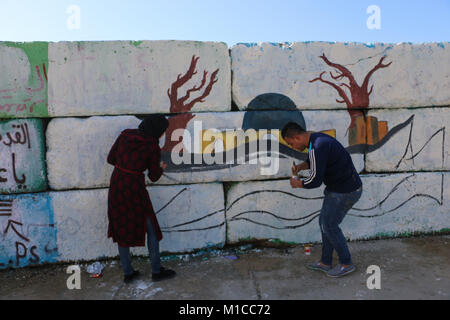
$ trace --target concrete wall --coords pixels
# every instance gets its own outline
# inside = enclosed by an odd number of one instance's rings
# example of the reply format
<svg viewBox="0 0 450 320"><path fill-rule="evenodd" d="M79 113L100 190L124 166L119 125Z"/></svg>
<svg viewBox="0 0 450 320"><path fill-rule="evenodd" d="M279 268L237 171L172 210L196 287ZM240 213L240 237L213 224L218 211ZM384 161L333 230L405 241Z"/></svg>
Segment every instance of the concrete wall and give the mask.
<svg viewBox="0 0 450 320"><path fill-rule="evenodd" d="M0 268L17 267L62 261L85 260L117 256L117 248L107 236L107 195L112 167L105 161L110 148L122 129L138 127L141 115L155 113L165 113L171 122L166 136L161 139L162 157L168 164L165 174L157 183L146 182L163 234L161 250L165 252L188 252L210 246L221 246L248 238L262 239L273 238L296 243L320 241L318 221L324 186L313 190L292 189L289 184L291 166L306 159L307 153L292 149L280 137L279 131L287 121L295 121L309 130L323 132L336 138L350 153L364 184L364 194L341 225L345 234L351 240L387 235L448 230L450 226L449 193L449 140L446 135L450 117L450 52L448 43L397 44L330 43L326 42L239 44L230 49L223 43L183 41L101 41L97 42L20 43L0 42ZM277 150L268 153L264 146L275 139L280 143ZM175 141L168 139L177 128L185 133ZM182 149L185 157L181 165L173 153ZM132 249L135 254L146 255L146 247ZM219 160L230 155L229 162Z"/></svg>

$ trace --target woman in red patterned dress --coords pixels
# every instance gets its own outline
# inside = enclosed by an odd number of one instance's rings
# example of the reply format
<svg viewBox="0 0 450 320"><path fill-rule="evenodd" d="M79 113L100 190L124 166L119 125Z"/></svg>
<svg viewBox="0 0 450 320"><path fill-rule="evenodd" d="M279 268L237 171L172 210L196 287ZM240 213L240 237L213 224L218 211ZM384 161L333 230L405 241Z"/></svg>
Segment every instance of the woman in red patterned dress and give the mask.
<svg viewBox="0 0 450 320"><path fill-rule="evenodd" d="M108 198L108 236L118 243L118 248L125 282L129 282L139 275L139 271L132 269L129 247L140 246L145 246L145 236L147 232L147 245L151 262L153 280L157 281L175 276L175 272L160 266L159 242L162 238L162 234L148 193L146 189L144 171L148 169L148 176L153 183L160 178L166 166L165 162L160 162L161 150L159 146L159 140L168 127L168 120L162 115L154 115L147 116L141 123L138 129L127 129L121 132L112 147L107 158L107 162L115 167L111 177Z"/></svg>

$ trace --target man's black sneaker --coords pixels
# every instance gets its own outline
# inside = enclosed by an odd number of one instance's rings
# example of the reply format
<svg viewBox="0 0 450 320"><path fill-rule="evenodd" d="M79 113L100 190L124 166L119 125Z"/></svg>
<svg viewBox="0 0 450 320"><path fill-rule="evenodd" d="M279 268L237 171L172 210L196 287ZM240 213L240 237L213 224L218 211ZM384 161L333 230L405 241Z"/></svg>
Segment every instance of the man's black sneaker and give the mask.
<svg viewBox="0 0 450 320"><path fill-rule="evenodd" d="M129 283L134 280L134 279L140 275L140 272L136 270L134 270L132 274L128 275L125 275L124 277L124 281L125 283Z"/></svg>
<svg viewBox="0 0 450 320"><path fill-rule="evenodd" d="M152 280L155 281L160 281L165 279L169 279L175 277L176 273L175 271L161 267L160 269L160 273L152 273Z"/></svg>

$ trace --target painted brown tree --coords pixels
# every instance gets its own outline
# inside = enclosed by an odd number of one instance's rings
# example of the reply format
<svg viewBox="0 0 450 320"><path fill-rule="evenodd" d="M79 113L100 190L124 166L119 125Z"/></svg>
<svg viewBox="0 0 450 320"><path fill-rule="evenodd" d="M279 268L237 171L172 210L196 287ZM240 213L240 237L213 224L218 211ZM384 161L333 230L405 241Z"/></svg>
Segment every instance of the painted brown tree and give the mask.
<svg viewBox="0 0 450 320"><path fill-rule="evenodd" d="M355 121L357 117L365 115L369 106L369 97L373 90L373 84L368 91L368 87L370 78L376 70L388 67L392 62L385 64L382 63L386 56L383 56L375 66L367 73L361 86L359 86L351 72L344 66L329 61L325 54L318 56L328 65L336 69L337 75L334 75L330 70L330 75L333 80L340 81L345 78L348 80L348 83L336 83L324 79L323 76L327 71L324 71L316 78L309 81L311 83L316 81L320 81L333 87L342 99L336 99L336 102L340 103L344 103L347 105L347 109L351 118L351 122L349 128L353 128L355 125ZM345 86L350 92L350 99L344 89Z"/></svg>
<svg viewBox="0 0 450 320"><path fill-rule="evenodd" d="M190 113L189 113L195 104L204 102L206 97L210 94L214 84L218 81L216 77L219 69L216 70L210 75L208 84L206 86L208 75L208 71L204 70L202 80L199 86L194 86L186 91L185 95L179 98L178 95L178 90L191 79L197 73L196 69L197 63L200 58L193 55L191 60L190 67L184 75L179 74L176 81L172 83L171 87L166 91L170 100L170 112L173 113L181 113L180 114L170 117L169 122L169 126L166 132L166 139L162 150L167 152L172 150L175 145L176 145L181 141L171 141L172 133L177 129L185 129L188 122L196 116ZM192 93L202 90L204 87L204 91L197 97L188 102Z"/></svg>

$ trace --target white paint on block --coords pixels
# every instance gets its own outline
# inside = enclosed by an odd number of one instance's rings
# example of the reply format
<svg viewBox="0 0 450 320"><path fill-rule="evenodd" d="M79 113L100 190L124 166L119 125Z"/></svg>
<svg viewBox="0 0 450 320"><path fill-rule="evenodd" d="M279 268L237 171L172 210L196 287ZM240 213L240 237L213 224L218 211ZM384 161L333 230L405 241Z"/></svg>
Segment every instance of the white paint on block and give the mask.
<svg viewBox="0 0 450 320"><path fill-rule="evenodd" d="M30 63L25 53L22 49L7 46L0 43L0 58L1 64L0 89L3 96L8 96L12 94L16 94L17 91L22 91L24 90L30 75ZM0 96L0 100L3 104L8 102L2 100Z"/></svg>
<svg viewBox="0 0 450 320"><path fill-rule="evenodd" d="M361 239L383 235L395 235L411 232L420 232L439 231L450 226L449 202L450 194L449 181L450 177L449 173L409 173L405 174L377 175L362 176L363 186L363 193L361 198L348 213L341 226L345 236L352 240ZM230 190L227 196L227 210L226 215L228 227L228 238L230 242L236 242L240 239L251 238L264 239L273 238L300 243L321 241L321 237L318 219L323 200L323 187L311 190L299 189L292 189L289 184L289 180L276 180L278 181L248 182L236 184Z"/></svg>
<svg viewBox="0 0 450 320"><path fill-rule="evenodd" d="M245 182L233 185L227 195L227 209L226 213L228 240L232 243L246 238L265 239L280 239L281 241L301 243L311 241L320 241L320 232L317 217L321 207L321 197L323 197L323 186L316 189L292 189L288 180Z"/></svg>
<svg viewBox="0 0 450 320"><path fill-rule="evenodd" d="M51 117L70 116L164 113L169 113L170 102L167 91L180 74L184 75L189 68L193 54L200 58L197 64L196 73L190 80L180 88L178 97L184 96L188 90L201 84L204 71L208 71L208 80L204 87L208 84L210 75L218 68L217 81L203 103L196 103L191 111L226 111L231 109L231 80L230 59L226 43L185 41L144 41L140 42L122 41L94 41L92 42L58 42L49 44L49 113ZM200 92L192 93L192 98L199 96Z"/></svg>
<svg viewBox="0 0 450 320"><path fill-rule="evenodd" d="M291 98L299 109L347 108L345 104L337 103L335 99L341 99L336 90L328 84L318 81L312 83L308 81L318 77L325 70L324 79L338 84L349 83L345 77L334 81L329 74L330 70L336 78L339 74L334 68L329 66L319 57L323 54L333 63L343 65L351 72L360 87L366 75L380 60L382 56L386 55L383 65L392 62L390 66L376 70L370 78L369 87L373 84L369 107L382 107L393 108L450 105L450 69L442 66L450 66L450 56L449 43L407 44L409 43L389 44L378 43L371 45L358 43L295 42L282 44L263 43L253 44L240 44L233 46L231 51L232 59L233 83L232 91L233 99L241 110L245 108L252 99L263 93L281 93ZM349 89L342 87L349 97Z"/></svg>
<svg viewBox="0 0 450 320"><path fill-rule="evenodd" d="M147 188L154 208L157 213L157 218L163 231L163 239L160 243L160 252L183 252L205 247L211 244L221 246L225 243L225 228L223 188L221 184L201 184L197 185L158 186ZM113 257L118 255L117 244L107 237L108 220L107 215L107 203L108 189L98 189L96 190L54 192L50 193L52 201L55 218L59 256L60 261L97 259L103 257ZM148 255L147 247L132 248L133 253L137 254ZM179 223L184 225L178 227Z"/></svg>
<svg viewBox="0 0 450 320"><path fill-rule="evenodd" d="M47 156L48 176L50 188L55 190L70 189L79 189L101 187L105 187L109 185L109 181L114 167L106 162L108 154L116 139L124 129L131 128L137 128L140 122L138 118L131 116L112 117L110 116L100 117L96 116L85 119L79 118L64 118L52 119L48 125L46 134L47 142Z"/></svg>

